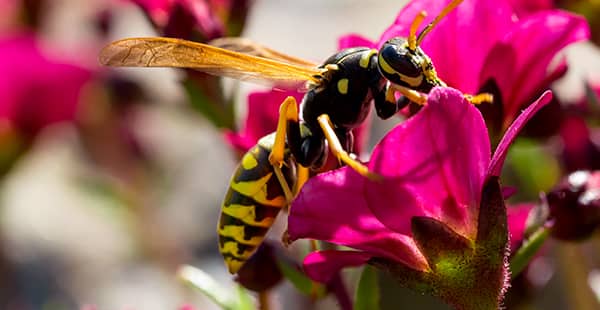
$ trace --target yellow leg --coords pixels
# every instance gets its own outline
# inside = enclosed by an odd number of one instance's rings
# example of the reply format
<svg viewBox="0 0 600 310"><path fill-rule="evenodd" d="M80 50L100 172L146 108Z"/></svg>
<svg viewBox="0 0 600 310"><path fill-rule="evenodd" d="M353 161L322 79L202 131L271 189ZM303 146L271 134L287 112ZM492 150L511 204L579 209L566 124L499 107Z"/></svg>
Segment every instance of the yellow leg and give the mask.
<svg viewBox="0 0 600 310"><path fill-rule="evenodd" d="M427 99L427 95L406 87L394 84L392 84L391 87L392 88L399 92L406 97L411 101L424 106L426 103Z"/></svg>
<svg viewBox="0 0 600 310"><path fill-rule="evenodd" d="M297 167L297 178L294 192L296 196L309 178L309 173L310 173L308 168L298 164Z"/></svg>
<svg viewBox="0 0 600 310"><path fill-rule="evenodd" d="M477 105L483 103L493 103L493 95L488 93L479 93L481 94L473 95L465 94L464 96L466 100L470 102L472 104Z"/></svg>
<svg viewBox="0 0 600 310"><path fill-rule="evenodd" d="M298 121L298 113L296 101L294 97L288 96L280 106L278 123L274 143L271 152L269 156L269 162L274 166L280 167L283 165L285 149L285 145L287 128L287 121L289 120Z"/></svg>
<svg viewBox="0 0 600 310"><path fill-rule="evenodd" d="M328 115L327 114L323 114L318 117L318 121L327 141L328 141L329 147L332 152L340 162L342 162L350 167L360 174L372 180L380 180L383 178L381 176L368 170L368 168L359 162L351 158L351 157L343 148L339 140L336 135Z"/></svg>
<svg viewBox="0 0 600 310"><path fill-rule="evenodd" d="M284 155L286 147L285 145L287 128L287 121L290 120L298 121L298 112L295 98L289 95L280 106L278 124L272 149L269 155L269 161L273 167L276 176L284 192L288 205L292 201L294 195L283 174L281 168L284 162Z"/></svg>

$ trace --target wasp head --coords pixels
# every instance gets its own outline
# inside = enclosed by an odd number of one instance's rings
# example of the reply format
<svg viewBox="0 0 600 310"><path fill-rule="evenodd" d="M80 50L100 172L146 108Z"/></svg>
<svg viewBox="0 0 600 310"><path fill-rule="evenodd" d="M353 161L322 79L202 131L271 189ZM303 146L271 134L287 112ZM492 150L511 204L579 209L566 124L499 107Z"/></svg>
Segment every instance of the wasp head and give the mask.
<svg viewBox="0 0 600 310"><path fill-rule="evenodd" d="M444 83L438 78L432 63L430 59L418 45L413 49L410 48L407 39L396 37L385 42L379 51L378 56L378 64L380 73L388 80L392 83L413 89L422 92L429 92L435 86L440 86Z"/></svg>

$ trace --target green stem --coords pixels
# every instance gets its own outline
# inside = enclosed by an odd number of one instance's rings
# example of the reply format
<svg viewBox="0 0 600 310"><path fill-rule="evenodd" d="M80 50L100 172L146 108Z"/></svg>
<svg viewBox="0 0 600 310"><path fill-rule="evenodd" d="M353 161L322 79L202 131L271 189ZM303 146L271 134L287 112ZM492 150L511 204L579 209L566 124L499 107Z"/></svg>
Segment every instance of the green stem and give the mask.
<svg viewBox="0 0 600 310"><path fill-rule="evenodd" d="M542 226L535 231L523 244L517 251L513 257L510 262L510 266L511 276L513 279L521 273L525 268L538 251L550 234L550 227Z"/></svg>

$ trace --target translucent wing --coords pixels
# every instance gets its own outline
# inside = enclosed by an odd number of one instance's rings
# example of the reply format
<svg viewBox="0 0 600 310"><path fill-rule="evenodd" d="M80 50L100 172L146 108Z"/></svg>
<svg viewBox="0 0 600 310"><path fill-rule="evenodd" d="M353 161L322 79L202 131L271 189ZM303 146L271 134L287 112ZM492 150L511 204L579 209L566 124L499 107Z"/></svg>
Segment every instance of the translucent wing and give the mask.
<svg viewBox="0 0 600 310"><path fill-rule="evenodd" d="M104 48L100 53L99 60L103 65L129 67L167 67L190 68L211 74L234 78L239 80L255 82L265 82L279 86L300 89L308 82L318 83L322 70L315 67L302 66L245 54L204 44L178 39L158 37L150 38L129 38L113 42Z"/></svg>
<svg viewBox="0 0 600 310"><path fill-rule="evenodd" d="M255 56L285 62L291 64L313 68L314 68L320 65L314 62L285 54L265 46L246 38L236 37L224 37L213 40L208 43L211 45L233 51Z"/></svg>

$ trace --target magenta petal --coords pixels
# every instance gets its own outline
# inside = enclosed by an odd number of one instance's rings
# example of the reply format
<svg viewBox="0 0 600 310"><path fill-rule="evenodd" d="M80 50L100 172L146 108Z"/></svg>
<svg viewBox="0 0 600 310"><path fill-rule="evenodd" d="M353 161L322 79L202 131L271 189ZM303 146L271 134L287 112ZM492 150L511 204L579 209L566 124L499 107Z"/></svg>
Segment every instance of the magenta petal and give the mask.
<svg viewBox="0 0 600 310"><path fill-rule="evenodd" d="M512 27L510 32L503 39L503 44L511 48L510 52L490 54L487 65L482 69L481 76L482 82L489 77L494 77L503 96L503 102L506 118L510 120L514 118L523 105L534 96L544 90L553 81L548 81L548 66L558 52L571 43L589 38L589 28L586 21L581 17L563 11L553 10L535 14L521 20ZM499 67L510 68L510 74L497 71Z"/></svg>
<svg viewBox="0 0 600 310"><path fill-rule="evenodd" d="M552 91L547 91L526 109L522 112L507 130L505 133L496 149L490 164L488 175L499 176L505 159L507 154L508 148L512 143L522 128L539 110L551 101L552 97Z"/></svg>
<svg viewBox="0 0 600 310"><path fill-rule="evenodd" d="M291 240L306 238L322 240L369 252L373 255L403 262L415 269L421 269L425 264L413 241L409 236L400 234L384 226L371 212L367 205L363 191L365 179L350 169L343 168L330 172L321 174L310 179L303 187L301 191L290 207L290 214L288 220L288 233ZM410 226L410 218L403 218L404 225ZM401 209L402 205L397 205L397 210Z"/></svg>
<svg viewBox="0 0 600 310"><path fill-rule="evenodd" d="M432 60L440 77L450 86L458 89L465 93L477 93L480 85L477 78L488 53L495 44L502 38L513 23L512 9L507 1L488 1L466 0L439 23L423 41L421 46ZM431 8L427 7L426 11L432 16L437 15L441 8ZM426 2L446 3L449 1L419 1ZM408 25L412 19L408 19L403 22Z"/></svg>
<svg viewBox="0 0 600 310"><path fill-rule="evenodd" d="M360 266L366 264L368 260L372 258L372 255L364 252L352 251L338 251L331 250L327 251L311 252L304 260L303 265L305 273L312 279L319 282L326 283L330 281L342 268L347 267Z"/></svg>
<svg viewBox="0 0 600 310"><path fill-rule="evenodd" d="M518 247L523 241L528 217L530 212L536 205L529 203L525 203L517 205L507 207L508 227L510 235L510 248L512 252L516 251Z"/></svg>
<svg viewBox="0 0 600 310"><path fill-rule="evenodd" d="M338 49L342 49L354 47L365 47L374 48L376 47L374 43L370 40L364 37L357 34L350 34L339 38L338 43Z"/></svg>
<svg viewBox="0 0 600 310"><path fill-rule="evenodd" d="M435 17L434 12L439 12L445 5L447 1L431 0L424 0L422 1L411 1L400 11L395 20L389 28L384 31L377 45L380 46L386 41L394 37L408 37L409 29L411 23L420 11L430 12L423 23L424 25L430 22Z"/></svg>
<svg viewBox="0 0 600 310"><path fill-rule="evenodd" d="M434 88L429 95L428 103L417 115L393 129L374 149L369 167L387 178L384 184L367 182L365 192L369 207L378 219L392 230L405 234L410 234L410 227L406 223L412 216L429 216L448 224L451 228L468 237L473 237L476 230L476 219L482 187L490 159L490 144L484 121L479 111L465 100L462 93L450 88Z"/></svg>
<svg viewBox="0 0 600 310"><path fill-rule="evenodd" d="M0 41L0 73L0 118L5 119L27 134L35 134L44 127L54 123L73 120L81 102L82 88L92 79L92 72L84 68L47 57L38 45L36 38L31 34L16 34L3 37Z"/></svg>
<svg viewBox="0 0 600 310"><path fill-rule="evenodd" d="M523 17L543 10L549 10L554 8L554 0L511 0L511 3L516 13L519 17Z"/></svg>
<svg viewBox="0 0 600 310"><path fill-rule="evenodd" d="M276 130L280 104L284 101L286 97L291 96L295 97L298 103L302 98L303 94L292 91L284 91L270 90L272 91L254 92L248 95L248 109L246 118L242 128L238 133L226 132L226 138L233 147L242 153L246 152L250 148L255 145L260 138Z"/></svg>

